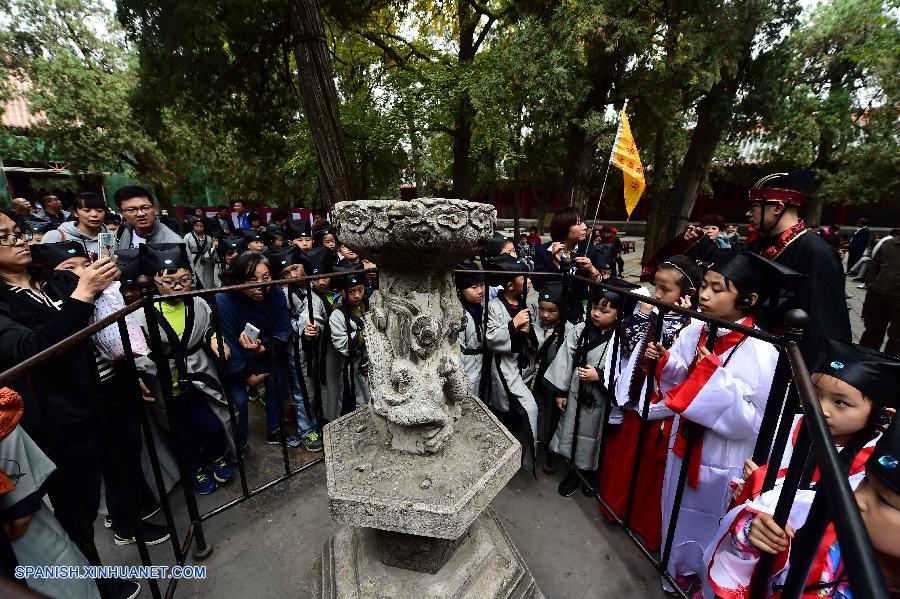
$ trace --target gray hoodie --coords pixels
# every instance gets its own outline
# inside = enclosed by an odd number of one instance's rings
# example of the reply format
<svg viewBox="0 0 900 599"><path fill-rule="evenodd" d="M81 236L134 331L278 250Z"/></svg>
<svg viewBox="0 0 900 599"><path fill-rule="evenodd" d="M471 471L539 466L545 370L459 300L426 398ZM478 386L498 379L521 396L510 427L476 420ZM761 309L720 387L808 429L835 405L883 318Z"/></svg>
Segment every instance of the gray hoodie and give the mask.
<svg viewBox="0 0 900 599"><path fill-rule="evenodd" d="M144 238L144 242L152 244L159 243L184 243L182 237L161 223L157 221L154 225L153 229L149 235ZM133 243L133 230L132 226L123 224L120 230L121 235L118 241L118 247L124 249L136 247Z"/></svg>
<svg viewBox="0 0 900 599"><path fill-rule="evenodd" d="M97 238L88 236L76 228L76 223L72 221L62 223L57 230L47 232L42 239L42 243L53 243L72 240L81 242L85 247L86 251L94 256L99 255L99 248ZM107 232L107 228L104 224L100 232Z"/></svg>

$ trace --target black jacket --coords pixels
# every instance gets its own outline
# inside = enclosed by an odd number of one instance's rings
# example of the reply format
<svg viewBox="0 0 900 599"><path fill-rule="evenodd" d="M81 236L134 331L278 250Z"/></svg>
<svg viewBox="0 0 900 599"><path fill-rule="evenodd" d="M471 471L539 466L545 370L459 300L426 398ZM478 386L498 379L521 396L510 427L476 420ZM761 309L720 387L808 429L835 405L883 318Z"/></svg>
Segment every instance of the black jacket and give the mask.
<svg viewBox="0 0 900 599"><path fill-rule="evenodd" d="M555 262L549 250L553 241L535 247L533 284L536 290L540 291L546 283L561 278L541 276L537 273L557 273L562 274L562 269ZM590 291L589 287L586 283L572 282L566 302L567 306L566 313L568 320L573 323L579 322L584 317L584 309L581 302L589 297ZM604 264L609 265L612 257L608 252L602 251L586 240L577 245L572 256L580 256L585 255L590 259L593 266L599 270ZM587 273L579 270L573 274L587 278ZM585 254L585 245L587 245L587 253Z"/></svg>
<svg viewBox="0 0 900 599"><path fill-rule="evenodd" d="M25 407L21 425L52 459L53 447L66 443L67 438L93 420L96 413L93 394L95 362L89 339L37 366L9 385L22 395ZM5 285L0 285L0 369L5 370L14 366L86 327L95 307L91 304L67 297L63 300L60 310L48 307L42 309L20 296Z"/></svg>

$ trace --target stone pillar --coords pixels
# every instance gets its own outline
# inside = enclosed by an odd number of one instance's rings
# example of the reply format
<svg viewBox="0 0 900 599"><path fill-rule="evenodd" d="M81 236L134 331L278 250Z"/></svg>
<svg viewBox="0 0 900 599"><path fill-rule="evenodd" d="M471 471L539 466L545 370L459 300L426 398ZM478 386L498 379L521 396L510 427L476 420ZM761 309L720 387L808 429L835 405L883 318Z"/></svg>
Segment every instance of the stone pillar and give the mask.
<svg viewBox="0 0 900 599"><path fill-rule="evenodd" d="M334 207L340 240L379 266L379 288L371 298L365 329L370 364L368 372L372 403L327 425L324 431L326 469L331 519L345 525L324 546L322 570L323 597L344 599L389 597L444 598L542 597L522 559L488 505L519 468L522 447L479 400L468 393L468 381L460 362L458 336L465 317L451 276L454 265L468 257L493 234L495 218L493 206L448 199L422 199L410 201L343 202Z"/></svg>

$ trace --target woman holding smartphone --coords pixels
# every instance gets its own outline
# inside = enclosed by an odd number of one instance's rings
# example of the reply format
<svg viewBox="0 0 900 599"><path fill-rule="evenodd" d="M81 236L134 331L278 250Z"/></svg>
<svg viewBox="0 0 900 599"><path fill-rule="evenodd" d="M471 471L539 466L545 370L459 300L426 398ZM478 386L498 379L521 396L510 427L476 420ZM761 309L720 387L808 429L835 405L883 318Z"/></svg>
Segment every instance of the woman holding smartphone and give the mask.
<svg viewBox="0 0 900 599"><path fill-rule="evenodd" d="M247 386L264 385L267 427L266 443L279 446L283 398L290 395L285 379L287 348L292 332L287 301L283 293L276 287L269 286L229 291L216 296L222 335L230 350L227 366L226 387L238 410L238 430L242 451L249 444L248 409L249 397ZM272 280L268 259L261 252L247 251L236 258L221 276L223 285L238 285L251 282L265 283ZM286 436L287 447L298 448L302 442L295 436Z"/></svg>
<svg viewBox="0 0 900 599"><path fill-rule="evenodd" d="M109 233L104 222L109 211L106 203L100 195L92 192L81 192L75 196L72 207L72 216L75 220L62 223L57 230L47 232L42 239L42 243L54 243L71 240L81 243L84 247L91 261L95 261L100 257L111 257L117 248L114 235L104 241L104 246L111 246L101 248L100 235Z"/></svg>

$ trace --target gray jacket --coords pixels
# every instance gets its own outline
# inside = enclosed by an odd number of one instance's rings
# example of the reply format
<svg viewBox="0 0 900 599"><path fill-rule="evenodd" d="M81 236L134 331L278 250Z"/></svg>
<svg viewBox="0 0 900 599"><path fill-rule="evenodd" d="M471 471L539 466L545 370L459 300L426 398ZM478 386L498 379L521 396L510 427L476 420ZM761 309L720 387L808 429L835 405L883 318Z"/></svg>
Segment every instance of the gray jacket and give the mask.
<svg viewBox="0 0 900 599"><path fill-rule="evenodd" d="M91 237L78 230L75 222L69 221L59 226L58 229L47 232L42 239L42 243L54 243L73 240L82 243L89 254L91 253L95 256L99 255L98 236ZM107 228L104 224L100 232L107 232Z"/></svg>
<svg viewBox="0 0 900 599"><path fill-rule="evenodd" d="M161 223L157 221L154 226L150 234L144 237L145 242L150 244L161 243L185 243L181 236ZM133 242L133 227L130 224L122 226L120 230L121 234L118 241L118 247L122 249L128 249L134 247Z"/></svg>

